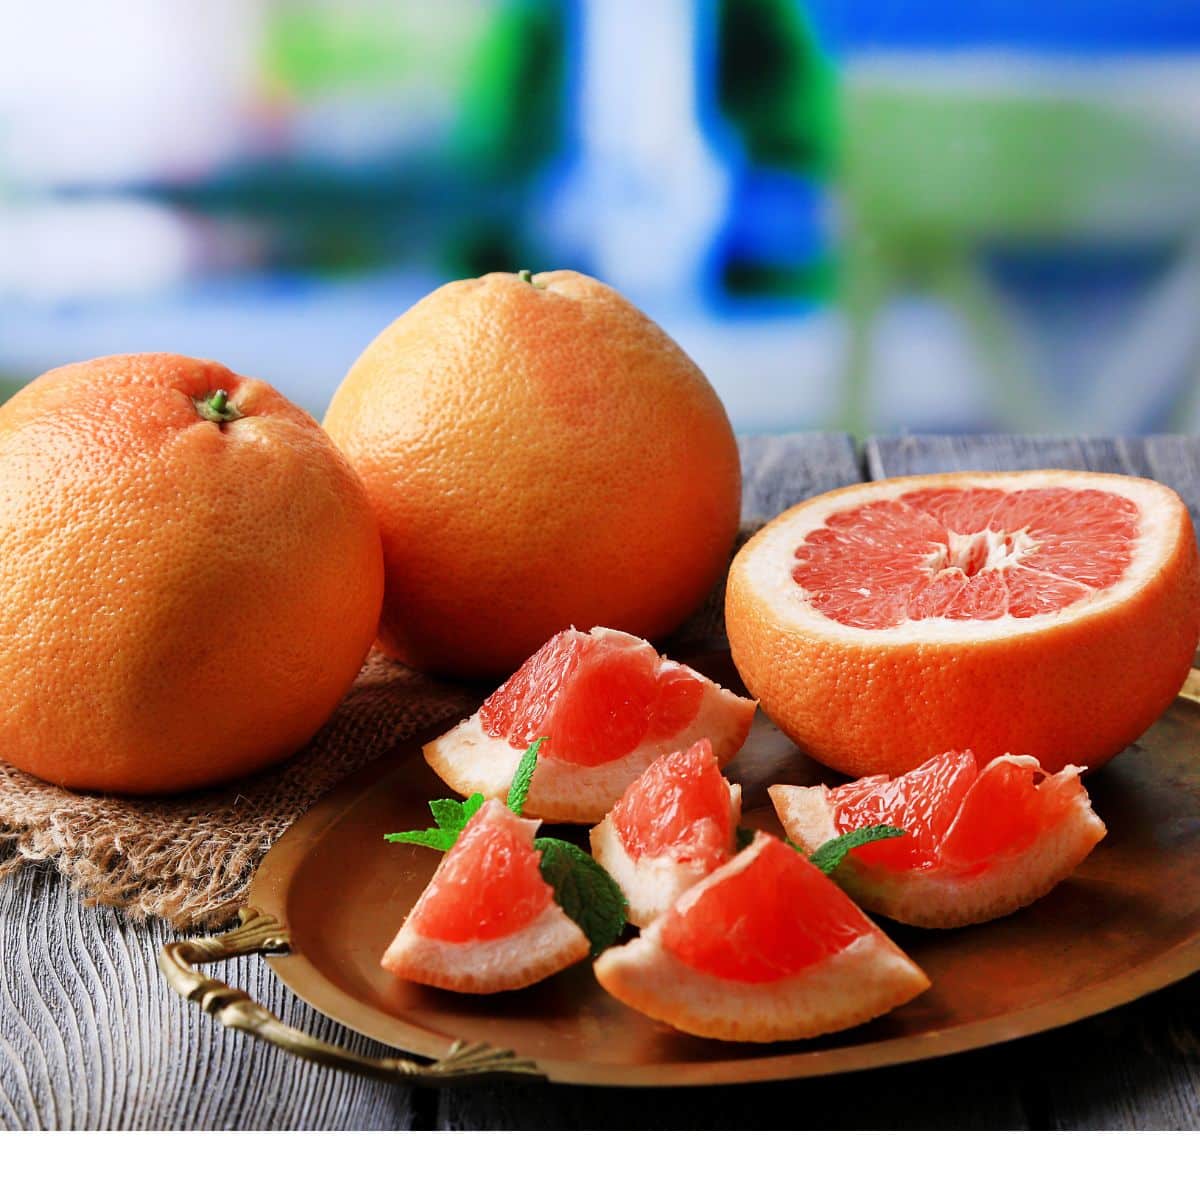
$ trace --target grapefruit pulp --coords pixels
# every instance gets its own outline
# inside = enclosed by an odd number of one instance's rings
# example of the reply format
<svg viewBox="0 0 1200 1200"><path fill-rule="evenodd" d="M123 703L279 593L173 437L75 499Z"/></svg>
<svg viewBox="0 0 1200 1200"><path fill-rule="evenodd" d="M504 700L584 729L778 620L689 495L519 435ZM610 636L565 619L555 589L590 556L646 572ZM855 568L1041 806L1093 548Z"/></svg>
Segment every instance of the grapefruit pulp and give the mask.
<svg viewBox="0 0 1200 1200"><path fill-rule="evenodd" d="M835 878L864 908L909 924L937 928L955 927L1001 917L1040 898L1074 870L1105 835L1105 825L1093 811L1075 766L1048 776L1032 757L1005 755L979 769L972 751L947 751L900 777L872 776L833 788L775 785L768 792L789 838L810 853L830 839L869 825L889 824L905 830L906 836L873 843L851 851L835 872Z"/></svg>
<svg viewBox="0 0 1200 1200"><path fill-rule="evenodd" d="M593 964L598 981L611 995L650 1017L695 1035L726 1040L763 1042L815 1036L858 1025L910 1000L929 986L929 980L844 893L801 855L777 839L760 832L748 847L681 896L634 941L605 951Z"/></svg>
<svg viewBox="0 0 1200 1200"><path fill-rule="evenodd" d="M657 758L629 787L605 819L590 832L592 855L613 877L628 900L630 922L645 927L687 889L732 857L740 808L740 786L729 784L722 776L710 742L705 737L686 750L675 751Z"/></svg>
<svg viewBox="0 0 1200 1200"><path fill-rule="evenodd" d="M524 811L547 820L584 823L598 822L646 767L662 753L689 746L707 736L719 763L728 762L745 741L755 709L754 702L732 694L688 667L660 657L648 642L619 631L597 628L586 634L571 628L555 636L539 650L471 716L424 748L426 760L444 781L463 795L478 792L489 798L503 796L524 750L537 738L546 737Z"/></svg>
<svg viewBox="0 0 1200 1200"><path fill-rule="evenodd" d="M465 993L491 993L529 986L588 956L589 944L582 930L563 913L540 871L540 855L532 844L539 822L518 817L499 800L490 800L481 807L440 862L437 870L381 960L381 966L401 979Z"/></svg>
<svg viewBox="0 0 1200 1200"><path fill-rule="evenodd" d="M848 775L901 774L950 747L972 750L980 763L1019 748L1053 772L1073 762L1099 766L1139 736L1167 707L1185 678L1200 635L1200 570L1192 524L1178 495L1156 482L1123 476L1049 470L899 478L842 489L799 504L767 525L735 556L726 595L726 622L733 658L743 680L771 718L808 753Z"/></svg>

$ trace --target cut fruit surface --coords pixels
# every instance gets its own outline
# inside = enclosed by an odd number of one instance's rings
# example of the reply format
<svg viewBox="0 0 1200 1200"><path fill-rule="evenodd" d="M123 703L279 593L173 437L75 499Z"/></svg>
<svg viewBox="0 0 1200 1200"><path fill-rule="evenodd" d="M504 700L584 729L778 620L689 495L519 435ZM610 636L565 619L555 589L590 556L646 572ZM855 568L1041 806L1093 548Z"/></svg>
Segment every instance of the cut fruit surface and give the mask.
<svg viewBox="0 0 1200 1200"><path fill-rule="evenodd" d="M629 787L605 819L591 831L592 854L611 874L627 897L631 922L642 927L654 919L681 894L731 857L740 813L740 788L725 781L709 740L702 739L686 750L671 752L655 760Z"/></svg>
<svg viewBox="0 0 1200 1200"><path fill-rule="evenodd" d="M771 1041L815 1036L861 1024L911 999L929 986L929 979L838 888L800 854L776 839L760 833L746 849L686 892L634 941L606 951L595 963L596 979L616 998L651 1017L698 1036L728 1040Z"/></svg>
<svg viewBox="0 0 1200 1200"><path fill-rule="evenodd" d="M540 822L519 818L499 800L485 802L444 857L434 875L384 955L381 965L401 979L461 992L488 993L528 986L586 957L589 943L580 928L561 911L540 871L540 857L532 842Z"/></svg>
<svg viewBox="0 0 1200 1200"><path fill-rule="evenodd" d="M979 769L971 751L942 753L906 775L869 777L834 788L775 785L768 790L788 837L810 853L831 838L871 825L888 824L905 830L905 836L876 842L851 851L834 873L838 882L865 908L909 924L930 927L956 927L1001 917L1040 898L1071 873L1105 835L1105 826L1092 809L1077 767L1069 766L1053 775L1044 774L1035 758L1005 755Z"/></svg>
<svg viewBox="0 0 1200 1200"><path fill-rule="evenodd" d="M735 556L727 587L726 624L734 661L748 688L771 718L809 754L849 775L901 774L950 746L969 749L984 763L1018 746L1053 772L1073 761L1098 767L1140 735L1165 710L1185 678L1200 635L1200 569L1190 517L1175 492L1147 479L1069 471L960 474L902 478L844 488L800 504L769 523Z"/></svg>
<svg viewBox="0 0 1200 1200"><path fill-rule="evenodd" d="M537 738L546 737L525 810L531 815L555 821L590 823L600 820L635 779L662 753L687 747L703 736L709 739L719 763L728 762L746 740L756 704L727 691L688 667L660 657L648 642L617 631L595 628L589 634L571 629L559 634L537 652L469 718L425 747L425 758L444 781L464 795L477 791L490 798L503 796L523 751Z"/></svg>

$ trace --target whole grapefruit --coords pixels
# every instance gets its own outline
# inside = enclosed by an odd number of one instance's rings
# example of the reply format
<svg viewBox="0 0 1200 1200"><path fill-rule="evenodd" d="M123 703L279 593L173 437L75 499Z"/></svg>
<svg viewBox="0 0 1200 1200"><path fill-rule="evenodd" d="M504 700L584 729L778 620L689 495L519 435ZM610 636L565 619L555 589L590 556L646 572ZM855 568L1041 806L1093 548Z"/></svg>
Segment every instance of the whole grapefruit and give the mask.
<svg viewBox="0 0 1200 1200"><path fill-rule="evenodd" d="M664 331L610 287L572 270L533 275L497 273L447 284L420 301L380 334L350 369L325 417L325 427L363 477L381 527L387 576L379 642L389 654L419 668L462 676L496 676L510 671L562 628L604 625L650 638L669 632L695 608L726 569L740 513L740 468L736 444L723 406L700 370Z"/></svg>
<svg viewBox="0 0 1200 1200"><path fill-rule="evenodd" d="M302 746L325 721L359 670L373 638L382 597L382 559L377 528L361 482L315 421L262 381L242 377L220 365L165 353L104 358L51 370L0 407L0 758L64 787L134 793L169 791L209 784L262 767Z"/></svg>
<svg viewBox="0 0 1200 1200"><path fill-rule="evenodd" d="M741 549L730 568L725 618L733 659L746 685L773 721L812 756L849 775L900 775L946 750L970 750L982 764L1005 754L1032 755L1046 771L1099 766L1139 737L1165 710L1186 678L1200 633L1200 567L1193 528L1185 505L1171 489L1148 479L1062 470L913 476L857 485L805 501L770 522Z"/></svg>

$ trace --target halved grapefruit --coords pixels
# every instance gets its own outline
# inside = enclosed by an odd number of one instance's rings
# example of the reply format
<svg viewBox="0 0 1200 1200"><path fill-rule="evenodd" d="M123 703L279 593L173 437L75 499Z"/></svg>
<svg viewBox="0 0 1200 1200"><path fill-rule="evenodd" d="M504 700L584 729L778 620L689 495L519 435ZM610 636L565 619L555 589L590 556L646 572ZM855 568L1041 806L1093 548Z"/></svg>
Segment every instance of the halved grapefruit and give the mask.
<svg viewBox="0 0 1200 1200"><path fill-rule="evenodd" d="M524 811L550 821L589 823L599 822L632 782L659 756L707 736L719 761L726 764L746 740L755 709L754 702L727 691L688 667L660 657L649 643L625 633L597 627L587 634L570 628L551 639L469 718L423 748L426 760L445 782L464 795L478 791L488 798L503 797L523 751L539 736L546 739Z"/></svg>
<svg viewBox="0 0 1200 1200"><path fill-rule="evenodd" d="M593 857L613 876L629 903L629 920L640 927L648 924L672 904L678 896L732 857L741 807L739 786L725 781L709 740L705 737L686 750L675 751L657 758L628 788L604 820L590 832Z"/></svg>
<svg viewBox="0 0 1200 1200"><path fill-rule="evenodd" d="M1123 476L1047 470L899 478L837 490L794 507L764 527L736 556L728 580L725 620L734 661L746 685L772 719L808 753L848 775L900 774L950 747L969 749L984 763L1016 747L1053 772L1073 762L1099 766L1139 736L1167 708L1186 676L1200 636L1200 567L1191 520L1177 494L1156 482Z"/></svg>
<svg viewBox="0 0 1200 1200"><path fill-rule="evenodd" d="M1068 876L1106 834L1105 826L1092 809L1077 767L1070 766L1048 776L1033 757L1005 755L979 769L972 751L939 754L910 773L891 779L885 776L868 777L833 788L775 785L768 792L789 838L811 854L829 839L872 825L886 824L905 830L905 836L852 849L833 876L862 907L908 924L934 928L955 927L995 919L1035 901Z"/></svg>
<svg viewBox="0 0 1200 1200"><path fill-rule="evenodd" d="M484 994L520 988L539 981L588 956L588 938L557 904L540 870L540 856L532 841L540 822L517 817L502 801L490 800L481 807L446 854L380 962L385 969L402 979L459 992Z"/></svg>
<svg viewBox="0 0 1200 1200"><path fill-rule="evenodd" d="M816 1036L860 1024L906 1002L930 986L928 978L839 888L795 850L761 832L747 848L681 896L635 940L604 952L593 964L598 981L611 995L650 1017L699 1036L726 1040L763 1042Z"/></svg>

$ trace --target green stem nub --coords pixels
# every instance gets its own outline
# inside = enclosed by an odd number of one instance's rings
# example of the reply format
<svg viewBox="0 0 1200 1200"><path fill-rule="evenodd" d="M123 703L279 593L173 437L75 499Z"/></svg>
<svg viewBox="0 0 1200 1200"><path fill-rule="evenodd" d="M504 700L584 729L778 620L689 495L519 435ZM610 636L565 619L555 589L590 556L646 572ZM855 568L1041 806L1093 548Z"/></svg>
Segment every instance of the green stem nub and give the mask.
<svg viewBox="0 0 1200 1200"><path fill-rule="evenodd" d="M209 396L208 400L208 404L215 413L222 414L226 413L228 409L228 393L223 389L218 389Z"/></svg>
<svg viewBox="0 0 1200 1200"><path fill-rule="evenodd" d="M203 399L194 402L199 415L209 421L220 424L235 420L242 415L233 405L226 389L218 389L206 395Z"/></svg>
<svg viewBox="0 0 1200 1200"><path fill-rule="evenodd" d="M532 272L527 269L518 270L518 278L522 281L528 284L532 284Z"/></svg>

